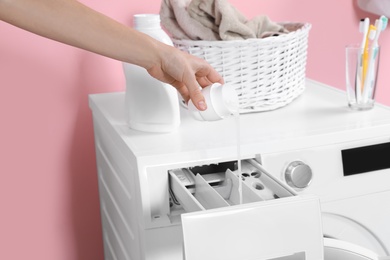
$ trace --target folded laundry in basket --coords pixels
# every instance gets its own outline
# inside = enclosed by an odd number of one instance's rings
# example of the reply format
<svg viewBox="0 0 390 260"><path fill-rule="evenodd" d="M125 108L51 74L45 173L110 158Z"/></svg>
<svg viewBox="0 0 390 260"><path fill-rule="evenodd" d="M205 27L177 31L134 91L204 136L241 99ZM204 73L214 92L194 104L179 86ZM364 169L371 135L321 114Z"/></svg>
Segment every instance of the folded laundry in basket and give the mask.
<svg viewBox="0 0 390 260"><path fill-rule="evenodd" d="M268 16L258 16L253 19L248 21L243 15L226 0L192 0L188 6L187 10L191 16L205 26L217 32L222 40L235 40L253 38L262 38L263 33L270 32L275 33L286 32L282 26L269 20Z"/></svg>
<svg viewBox="0 0 390 260"><path fill-rule="evenodd" d="M187 11L187 7L190 1L191 0L162 0L162 3L160 11L161 22L165 29L170 33L172 37L177 39L198 40L221 40L217 32L215 32L204 26L198 21L192 18Z"/></svg>
<svg viewBox="0 0 390 260"><path fill-rule="evenodd" d="M226 0L163 0L160 13L162 24L174 38L180 39L201 40L238 40L252 38L263 38L274 34L287 33L288 31L283 25L273 22L266 16L258 16L251 20L248 20Z"/></svg>

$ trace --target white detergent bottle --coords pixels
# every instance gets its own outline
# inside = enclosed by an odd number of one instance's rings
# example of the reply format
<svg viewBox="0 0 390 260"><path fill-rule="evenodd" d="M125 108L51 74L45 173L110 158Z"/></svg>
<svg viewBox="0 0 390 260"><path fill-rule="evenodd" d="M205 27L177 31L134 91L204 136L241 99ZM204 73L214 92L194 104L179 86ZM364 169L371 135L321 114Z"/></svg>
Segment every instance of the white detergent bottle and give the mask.
<svg viewBox="0 0 390 260"><path fill-rule="evenodd" d="M173 132L180 124L180 114L178 96L177 90L172 86L157 80L151 76L144 68L128 63L123 63L123 65L126 81L125 108L126 119L129 127L136 130L147 132ZM160 22L160 16L157 14L139 14L134 16L134 28L139 31L144 33L166 44L174 46L170 38L161 27Z"/></svg>
<svg viewBox="0 0 390 260"><path fill-rule="evenodd" d="M219 83L213 83L213 84L202 89L201 91L205 99L207 105L207 109L203 111L199 111L192 102L192 100L189 100L188 105L188 109L193 117L194 118L200 121L214 121L223 119L230 116L239 114L239 101L237 93L233 85L222 85Z"/></svg>

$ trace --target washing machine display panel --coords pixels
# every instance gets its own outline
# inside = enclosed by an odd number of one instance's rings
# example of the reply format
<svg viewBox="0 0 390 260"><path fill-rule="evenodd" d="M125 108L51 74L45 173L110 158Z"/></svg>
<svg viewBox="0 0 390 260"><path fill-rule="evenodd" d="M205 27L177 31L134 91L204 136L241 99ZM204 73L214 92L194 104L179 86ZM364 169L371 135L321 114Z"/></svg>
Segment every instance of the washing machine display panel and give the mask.
<svg viewBox="0 0 390 260"><path fill-rule="evenodd" d="M348 176L358 174L374 171L386 169L390 169L390 142L386 142L388 143L384 143L355 148L349 149L341 150L344 176Z"/></svg>

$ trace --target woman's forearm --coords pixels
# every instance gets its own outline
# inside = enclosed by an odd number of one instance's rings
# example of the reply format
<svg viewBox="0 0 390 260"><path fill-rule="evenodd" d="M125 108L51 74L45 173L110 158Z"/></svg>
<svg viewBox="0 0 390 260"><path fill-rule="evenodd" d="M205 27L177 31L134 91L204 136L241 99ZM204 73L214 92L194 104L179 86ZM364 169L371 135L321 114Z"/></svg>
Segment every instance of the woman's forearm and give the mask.
<svg viewBox="0 0 390 260"><path fill-rule="evenodd" d="M154 60L158 54L160 44L150 37L137 31L95 11L75 0L0 0L0 19L4 21L39 35L70 45L103 55L108 57L142 66L148 69L154 65Z"/></svg>
<svg viewBox="0 0 390 260"><path fill-rule="evenodd" d="M198 109L205 110L206 106L203 96L198 87L204 87L213 82L223 83L222 77L206 61L183 52L173 47L162 43L146 35L120 23L102 14L91 9L75 0L0 0L0 19L21 28L45 37L118 60L142 66L154 77L159 80L170 84L176 88L185 100L192 99Z"/></svg>

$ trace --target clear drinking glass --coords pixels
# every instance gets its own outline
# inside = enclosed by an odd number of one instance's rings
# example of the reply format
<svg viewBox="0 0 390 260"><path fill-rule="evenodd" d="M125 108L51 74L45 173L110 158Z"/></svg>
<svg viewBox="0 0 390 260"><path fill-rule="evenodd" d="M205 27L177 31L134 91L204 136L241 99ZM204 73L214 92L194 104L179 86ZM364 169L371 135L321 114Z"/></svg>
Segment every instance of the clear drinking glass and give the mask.
<svg viewBox="0 0 390 260"><path fill-rule="evenodd" d="M379 66L380 46L370 46L366 51L357 44L346 45L346 86L348 102L349 107L355 110L367 110L373 108L374 104L375 91Z"/></svg>

